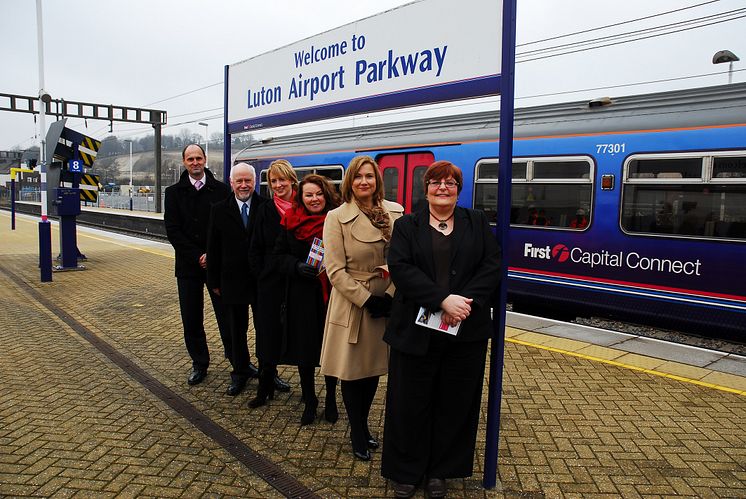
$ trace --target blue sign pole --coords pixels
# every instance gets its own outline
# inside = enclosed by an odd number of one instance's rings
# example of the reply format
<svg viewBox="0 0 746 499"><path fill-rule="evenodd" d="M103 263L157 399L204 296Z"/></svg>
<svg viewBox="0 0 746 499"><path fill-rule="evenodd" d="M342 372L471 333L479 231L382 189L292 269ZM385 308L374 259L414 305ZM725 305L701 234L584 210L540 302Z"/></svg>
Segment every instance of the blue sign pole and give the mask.
<svg viewBox="0 0 746 499"><path fill-rule="evenodd" d="M224 148L223 159L224 163L223 179L224 183L229 184L230 171L232 167L231 161L232 151L232 143L231 134L229 133L228 120L228 114L229 96L228 92L229 78L229 66L225 64L224 71Z"/></svg>
<svg viewBox="0 0 746 499"><path fill-rule="evenodd" d="M503 0L503 26L501 82L498 194L497 209L497 238L502 249L501 282L499 290L499 300L493 312L493 335L490 353L490 366L483 484L484 488L490 489L495 488L498 460L499 428L503 378L508 267L507 251L510 221L514 103L515 51L516 35L516 0Z"/></svg>
<svg viewBox="0 0 746 499"><path fill-rule="evenodd" d="M15 231L16 226L15 221L15 205L16 197L15 192L16 186L15 175L13 175L11 179L11 229Z"/></svg>

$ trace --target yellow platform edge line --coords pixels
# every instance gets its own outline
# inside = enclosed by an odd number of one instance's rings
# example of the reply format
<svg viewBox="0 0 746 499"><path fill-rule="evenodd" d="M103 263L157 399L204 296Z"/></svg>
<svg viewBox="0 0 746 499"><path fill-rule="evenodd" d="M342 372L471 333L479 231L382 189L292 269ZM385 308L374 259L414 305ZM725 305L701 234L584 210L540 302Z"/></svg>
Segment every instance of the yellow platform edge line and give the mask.
<svg viewBox="0 0 746 499"><path fill-rule="evenodd" d="M561 349L510 338L506 338L505 341L512 343L544 350L584 359L605 364L641 372L674 380L739 395L746 396L746 391L736 389L720 385L713 384L698 380L651 369L643 368L619 362Z"/></svg>
<svg viewBox="0 0 746 499"><path fill-rule="evenodd" d="M176 258L174 255L168 254L162 252L141 247L136 245L125 243L109 238L105 237L101 237L89 234L83 233L78 233L78 237L85 237L94 240L102 242L110 243L118 246L143 252L147 253L172 259Z"/></svg>

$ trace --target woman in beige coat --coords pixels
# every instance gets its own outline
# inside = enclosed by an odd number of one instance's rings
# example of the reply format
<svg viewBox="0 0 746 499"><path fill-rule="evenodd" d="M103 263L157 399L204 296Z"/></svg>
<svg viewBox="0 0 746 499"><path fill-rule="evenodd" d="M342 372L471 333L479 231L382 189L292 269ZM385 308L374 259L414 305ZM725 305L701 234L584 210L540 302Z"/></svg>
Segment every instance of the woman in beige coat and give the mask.
<svg viewBox="0 0 746 499"><path fill-rule="evenodd" d="M328 213L324 226L323 237L325 250L324 262L332 287L325 326L321 357L321 373L340 378L343 401L348 417L354 457L363 460L370 460L370 449L378 448L378 442L370 433L368 427L368 415L377 389L379 377L388 371L388 348L382 339L391 306L393 292L386 266L386 257L394 221L402 215L403 209L400 205L384 200L382 176L375 161L370 156L357 156L350 162L341 187L344 204Z"/></svg>

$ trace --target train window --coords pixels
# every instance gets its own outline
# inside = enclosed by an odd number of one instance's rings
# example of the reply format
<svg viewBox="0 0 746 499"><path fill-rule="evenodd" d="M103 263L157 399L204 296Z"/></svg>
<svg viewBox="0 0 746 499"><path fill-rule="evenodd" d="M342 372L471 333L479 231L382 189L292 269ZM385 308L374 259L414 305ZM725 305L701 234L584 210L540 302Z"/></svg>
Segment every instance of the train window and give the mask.
<svg viewBox="0 0 746 499"><path fill-rule="evenodd" d="M482 179L498 179L499 172L497 163L489 162L485 162L478 165L478 172L477 176ZM511 177L516 180L526 178L527 163L523 162L514 162L512 166Z"/></svg>
<svg viewBox="0 0 746 499"><path fill-rule="evenodd" d="M427 203L423 186L423 178L428 166L417 166L412 171L411 193L410 191L411 198L412 212L417 212L425 207Z"/></svg>
<svg viewBox="0 0 746 499"><path fill-rule="evenodd" d="M627 179L651 179L655 178L682 179L701 179L703 175L703 161L701 157L684 157L680 158L660 158L634 159L630 161L627 170Z"/></svg>
<svg viewBox="0 0 746 499"><path fill-rule="evenodd" d="M477 178L482 179L498 179L498 164L490 162L482 162L477 167Z"/></svg>
<svg viewBox="0 0 746 499"><path fill-rule="evenodd" d="M384 168L383 173L384 195L385 199L390 201L397 202L398 200L398 192L399 170L396 168Z"/></svg>
<svg viewBox="0 0 746 499"><path fill-rule="evenodd" d="M542 158L514 161L512 175L510 224L515 225L582 230L588 226L591 216L590 208L592 204L592 174L593 164L588 157L570 157L568 158ZM497 164L492 160L479 163L476 170L474 192L474 208L483 210L491 222L496 222L496 209L498 193L497 182Z"/></svg>
<svg viewBox="0 0 746 499"><path fill-rule="evenodd" d="M669 175L678 172L657 170L654 180L640 180L627 174L622 193L621 227L625 232L649 235L668 235L703 238L746 239L746 175L737 175L746 170L746 156L735 156L724 153L711 153L696 157L676 158L665 157L653 158L648 156L643 160L629 158L624 168L636 168L643 161L669 167L681 160L681 166L690 165L679 170L682 176ZM692 170L695 162L702 171L696 181L691 181ZM711 171L701 166L712 164Z"/></svg>
<svg viewBox="0 0 746 499"><path fill-rule="evenodd" d="M533 179L587 179L590 175L590 164L586 161L535 161L533 167Z"/></svg>
<svg viewBox="0 0 746 499"><path fill-rule="evenodd" d="M713 178L721 179L731 178L742 179L746 178L746 156L739 157L718 157L714 158L713 167Z"/></svg>

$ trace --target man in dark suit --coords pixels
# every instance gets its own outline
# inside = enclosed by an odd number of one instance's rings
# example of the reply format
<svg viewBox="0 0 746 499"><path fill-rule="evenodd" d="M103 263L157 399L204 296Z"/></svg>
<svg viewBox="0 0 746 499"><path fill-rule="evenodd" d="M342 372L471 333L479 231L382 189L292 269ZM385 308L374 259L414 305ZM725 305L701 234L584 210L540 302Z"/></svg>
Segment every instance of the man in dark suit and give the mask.
<svg viewBox="0 0 746 499"><path fill-rule="evenodd" d="M165 190L165 205L164 220L167 236L175 251L175 272L186 347L192 360L192 370L188 378L188 385L197 385L205 379L210 360L203 321L204 317L203 291L206 281L207 255L207 232L211 205L226 198L230 192L229 187L215 179L212 173L205 167L206 159L204 151L198 144L189 144L182 150L182 158L185 169L178 182ZM208 289L227 358L230 354L230 337L220 297Z"/></svg>
<svg viewBox="0 0 746 499"><path fill-rule="evenodd" d="M258 376L257 368L251 363L247 344L248 316L249 304L254 311L256 300L257 286L255 277L250 272L248 252L258 207L267 200L254 191L256 174L253 166L246 163L240 163L233 166L230 172L230 185L234 193L212 207L208 235L207 252L208 256L207 273L207 285L213 292L221 297L230 327L231 345L231 355L230 359L233 369L227 395L235 396L242 392L246 385L248 378Z"/></svg>

